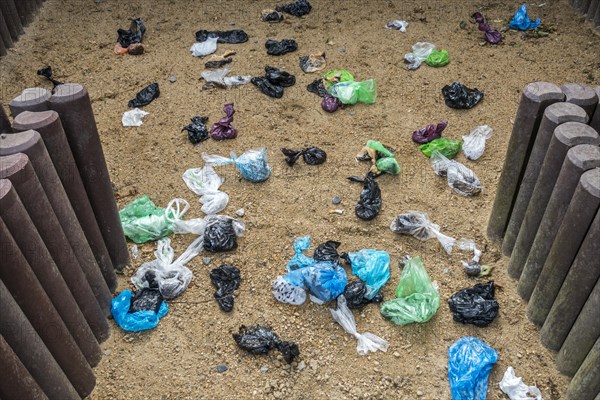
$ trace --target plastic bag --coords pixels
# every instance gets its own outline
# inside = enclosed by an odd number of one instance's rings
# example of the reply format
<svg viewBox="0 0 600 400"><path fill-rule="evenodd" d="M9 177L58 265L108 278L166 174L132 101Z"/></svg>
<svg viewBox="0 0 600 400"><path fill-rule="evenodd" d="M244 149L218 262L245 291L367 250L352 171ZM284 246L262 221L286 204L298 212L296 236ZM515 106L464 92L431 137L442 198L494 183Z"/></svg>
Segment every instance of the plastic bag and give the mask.
<svg viewBox="0 0 600 400"><path fill-rule="evenodd" d="M414 70L418 69L421 65L437 47L433 43L425 42L416 42L412 47L412 52L405 54L404 58L405 62L409 64L406 68L409 70Z"/></svg>
<svg viewBox="0 0 600 400"><path fill-rule="evenodd" d="M343 257L345 258L348 255L345 253L339 254L337 249L342 243L335 241L329 240L317 246L314 252L313 257L315 261L327 261L335 263L339 263L340 258Z"/></svg>
<svg viewBox="0 0 600 400"><path fill-rule="evenodd" d="M342 294L347 283L347 276L345 270L337 264L331 262L324 261L302 268L293 270L280 278L291 285L305 290L309 292L312 301L321 304L332 300ZM282 296L277 291L283 289L274 283L273 288L273 294L280 302ZM289 290L289 286L284 288Z"/></svg>
<svg viewBox="0 0 600 400"><path fill-rule="evenodd" d="M405 325L416 322L421 323L429 321L436 312L440 304L440 297L438 289L431 281L420 258L418 257L412 258L407 258L400 263L404 263L398 286L395 293L397 298L383 303L380 310L381 314L392 322L397 325Z"/></svg>
<svg viewBox="0 0 600 400"><path fill-rule="evenodd" d="M348 82L355 81L354 77L349 71L345 70L331 70L324 75L322 81L323 84L326 89L330 88L335 84L343 82Z"/></svg>
<svg viewBox="0 0 600 400"><path fill-rule="evenodd" d="M525 31L529 29L536 29L540 27L542 19L538 18L534 21L529 19L525 2L515 13L512 20L510 21L509 26L512 29L518 30Z"/></svg>
<svg viewBox="0 0 600 400"><path fill-rule="evenodd" d="M343 105L340 100L332 96L327 95L322 99L321 106L323 110L327 112L332 113L336 111L341 107L343 106Z"/></svg>
<svg viewBox="0 0 600 400"><path fill-rule="evenodd" d="M262 182L269 178L271 172L271 168L268 164L266 148L261 148L247 151L238 157L232 152L229 158L216 155L209 155L206 153L202 153L202 158L207 164L212 166L214 165L219 166L223 165L234 164L244 179L253 182Z"/></svg>
<svg viewBox="0 0 600 400"><path fill-rule="evenodd" d="M309 92L317 94L320 97L330 97L324 84L324 80L322 79L316 79L316 80L312 82L306 87Z"/></svg>
<svg viewBox="0 0 600 400"><path fill-rule="evenodd" d="M441 138L435 139L419 146L419 150L428 157L431 157L434 151L438 151L446 157L450 159L454 158L458 153L461 149L462 145L461 141L443 137Z"/></svg>
<svg viewBox="0 0 600 400"><path fill-rule="evenodd" d="M171 233L171 224L165 216L165 209L157 207L145 194L124 207L119 213L121 223L125 236L136 243L143 243L159 239L166 236Z"/></svg>
<svg viewBox="0 0 600 400"><path fill-rule="evenodd" d="M233 266L224 264L217 268L211 270L210 275L211 282L217 289L214 296L221 310L225 312L229 312L233 309L234 301L233 292L239 288L241 278L239 269Z"/></svg>
<svg viewBox="0 0 600 400"><path fill-rule="evenodd" d="M268 39L265 44L265 48L267 49L267 54L271 55L280 56L297 50L298 46L296 41L292 39L284 39L280 41L272 40L273 39Z"/></svg>
<svg viewBox="0 0 600 400"><path fill-rule="evenodd" d="M542 392L535 386L529 386L523 383L522 378L516 376L513 367L509 366L505 372L503 378L499 384L500 389L509 396L510 400L542 400Z"/></svg>
<svg viewBox="0 0 600 400"><path fill-rule="evenodd" d="M385 25L384 27L388 29L391 29L398 30L401 32L407 32L408 22L403 20L393 20Z"/></svg>
<svg viewBox="0 0 600 400"><path fill-rule="evenodd" d="M118 43L124 48L128 48L131 44L136 43L141 43L145 32L146 28L141 19L137 18L137 19L132 20L129 30L118 29Z"/></svg>
<svg viewBox="0 0 600 400"><path fill-rule="evenodd" d="M135 109L124 112L122 118L122 125L125 127L138 127L143 125L142 119L146 116L150 114L138 108L133 108Z"/></svg>
<svg viewBox="0 0 600 400"><path fill-rule="evenodd" d="M283 14L275 10L270 9L266 9L261 11L261 18L263 22L281 22L284 18Z"/></svg>
<svg viewBox="0 0 600 400"><path fill-rule="evenodd" d="M42 76L49 80L53 85L53 88L56 88L58 86L64 84L52 78L53 74L52 68L51 66L47 66L38 70L37 71L37 75Z"/></svg>
<svg viewBox="0 0 600 400"><path fill-rule="evenodd" d="M296 81L295 76L290 74L287 72L277 68L268 66L265 66L265 77L273 84L278 85L284 87L289 87L294 85Z"/></svg>
<svg viewBox="0 0 600 400"><path fill-rule="evenodd" d="M228 88L242 85L250 83L252 78L251 76L243 76L239 75L231 76L227 76L230 71L227 67L220 70L206 70L201 73L201 77L207 82L202 88L218 87L223 88Z"/></svg>
<svg viewBox="0 0 600 400"><path fill-rule="evenodd" d="M272 292L275 298L279 301L283 303L294 305L300 305L305 302L307 297L306 292L302 287L296 286L286 281L283 276L279 276L272 284Z"/></svg>
<svg viewBox="0 0 600 400"><path fill-rule="evenodd" d="M155 328L158 324L160 319L166 315L168 311L168 306L166 302L160 301L158 310L140 310L133 312L129 312L132 304L133 295L130 290L125 290L112 300L111 307L111 312L116 324L123 330L131 332L136 332ZM148 289L139 292L136 296L138 299L142 296L153 295Z"/></svg>
<svg viewBox="0 0 600 400"><path fill-rule="evenodd" d="M369 299L365 296L367 292L367 288L366 284L362 281L359 280L349 283L344 290L343 295L346 299L348 307L351 309L360 309L369 304L374 303L381 303L383 300L383 296L381 293L377 293L373 298Z"/></svg>
<svg viewBox="0 0 600 400"><path fill-rule="evenodd" d="M325 53L317 53L315 54L311 54L307 56L301 56L299 59L299 65L302 71L306 73L310 73L318 71L324 69L326 65Z"/></svg>
<svg viewBox="0 0 600 400"><path fill-rule="evenodd" d="M390 257L388 253L381 250L363 249L357 252L349 252L347 257L352 267L352 273L365 282L367 290L364 296L368 299L374 298L382 287L386 284L390 277Z"/></svg>
<svg viewBox="0 0 600 400"><path fill-rule="evenodd" d="M346 298L341 294L337 299L337 308L335 309L330 308L330 311L333 318L345 331L353 336L357 339L357 351L359 355L366 355L370 352L375 352L378 350L386 353L389 345L387 341L371 333L367 332L361 334L357 332L356 323L352 313L346 304Z"/></svg>
<svg viewBox="0 0 600 400"><path fill-rule="evenodd" d="M441 121L436 125L430 124L423 128L414 131L412 135L412 140L416 143L420 144L424 144L433 141L433 140L441 138L442 133L447 126L449 122L445 121Z"/></svg>
<svg viewBox="0 0 600 400"><path fill-rule="evenodd" d="M249 327L241 326L238 333L233 335L234 340L239 347L254 354L267 354L272 348L277 348L282 354L287 363L291 364L294 359L299 356L300 352L297 343L281 341L277 334L271 328L263 327L258 325Z"/></svg>
<svg viewBox="0 0 600 400"><path fill-rule="evenodd" d="M463 289L455 293L449 298L448 303L453 315L454 321L466 324L472 324L481 327L487 326L494 320L498 313L499 305L494 297L495 293L494 281L491 281L485 284L477 284L472 287Z"/></svg>
<svg viewBox="0 0 600 400"><path fill-rule="evenodd" d="M356 161L371 161L373 165L370 170L373 174L378 175L381 173L399 174L401 170L400 166L395 158L393 151L396 151L384 145L379 141L369 140L363 148L362 147L361 153L356 156Z"/></svg>
<svg viewBox="0 0 600 400"><path fill-rule="evenodd" d="M481 192L482 187L479 179L472 170L460 163L454 160L449 160L436 150L433 153L431 157L431 164L437 176L447 176L448 186L452 188L454 192L464 196L472 196L477 195Z"/></svg>
<svg viewBox="0 0 600 400"><path fill-rule="evenodd" d="M303 251L308 250L310 246L310 236L304 236L295 239L293 244L294 252L294 256L290 260L287 265L287 270L290 271L310 266L316 263L316 260L303 254Z"/></svg>
<svg viewBox="0 0 600 400"><path fill-rule="evenodd" d="M210 165L200 168L189 169L185 171L182 178L190 190L200 196L200 201L202 205L201 211L207 214L216 214L226 208L230 197L219 189L223 181Z"/></svg>
<svg viewBox="0 0 600 400"><path fill-rule="evenodd" d="M192 45L190 49L192 56L197 57L203 57L210 54L214 53L217 49L217 45L218 37L208 37L205 41L197 42Z"/></svg>
<svg viewBox="0 0 600 400"><path fill-rule="evenodd" d="M234 44L243 43L248 41L248 37L247 33L242 30L216 31L199 30L195 33L196 41L199 42L203 42L215 38L217 39L218 43L223 43Z"/></svg>
<svg viewBox="0 0 600 400"><path fill-rule="evenodd" d="M237 246L237 237L243 235L246 226L240 221L231 217L223 215L209 215L205 219L206 224L204 228L204 240L203 245L204 249L210 252L224 252L234 250Z"/></svg>
<svg viewBox="0 0 600 400"><path fill-rule="evenodd" d="M229 103L224 105L224 112L226 115L212 126L210 132L211 137L216 140L220 140L233 139L237 137L237 129L231 124L233 121L233 116L235 112L233 103Z"/></svg>
<svg viewBox="0 0 600 400"><path fill-rule="evenodd" d="M210 60L208 61L204 64L205 68L212 69L222 68L223 67L227 64L231 63L234 59L231 57L222 57L224 58L214 60Z"/></svg>
<svg viewBox="0 0 600 400"><path fill-rule="evenodd" d="M447 65L449 62L449 55L447 51L448 50L443 50L439 51L437 50L433 50L424 62L428 65L432 67L441 67Z"/></svg>
<svg viewBox="0 0 600 400"><path fill-rule="evenodd" d="M276 11L283 12L290 14L294 16L299 17L306 15L311 11L311 7L310 3L306 0L297 0L297 1L280 6L276 6Z"/></svg>
<svg viewBox="0 0 600 400"><path fill-rule="evenodd" d="M326 160L327 155L323 150L316 147L309 147L302 150L293 150L285 148L281 149L282 153L286 156L285 161L289 166L293 166L296 162L301 156L306 164L312 165L316 165L323 164Z"/></svg>
<svg viewBox="0 0 600 400"><path fill-rule="evenodd" d="M158 83L152 83L146 87L136 94L136 98L128 102L128 105L130 108L135 107L139 107L147 105L151 103L152 101L160 96L160 92Z"/></svg>
<svg viewBox="0 0 600 400"><path fill-rule="evenodd" d="M448 350L448 375L452 396L452 400L486 400L488 385L488 378L493 365L497 362L498 356L496 350L489 346L479 339L470 336L466 336L459 339L450 346Z"/></svg>
<svg viewBox="0 0 600 400"><path fill-rule="evenodd" d="M194 145L206 140L209 138L209 133L206 124L208 120L208 117L202 116L195 116L191 118L192 123L183 128L182 131L187 131L189 141Z"/></svg>
<svg viewBox="0 0 600 400"><path fill-rule="evenodd" d="M484 37L486 41L492 44L499 44L502 40L502 35L499 31L492 27L487 23L486 23L484 18L482 14L477 12L472 15L472 17L478 25L478 29L484 32Z"/></svg>
<svg viewBox="0 0 600 400"><path fill-rule="evenodd" d="M464 155L470 160L476 160L480 158L483 153L485 149L486 140L491 137L493 131L490 127L486 125L476 127L469 135L463 137L464 142L462 148Z"/></svg>
<svg viewBox="0 0 600 400"><path fill-rule="evenodd" d="M350 177L349 180L356 182L363 183L363 189L360 194L359 200L355 208L355 213L357 217L363 220L372 220L377 216L381 208L382 202L381 191L377 182L376 182L373 174L370 171L363 180L357 177Z"/></svg>
<svg viewBox="0 0 600 400"><path fill-rule="evenodd" d="M254 77L251 79L251 83L258 87L261 92L271 97L277 98L281 98L284 94L284 90L282 86L275 84L271 83L266 77Z"/></svg>
<svg viewBox="0 0 600 400"><path fill-rule="evenodd" d="M484 93L475 88L476 89L471 89L455 81L451 86L446 85L441 89L445 99L445 104L449 107L457 109L470 109L480 102L484 98Z"/></svg>
<svg viewBox="0 0 600 400"><path fill-rule="evenodd" d="M355 104L358 102L366 104L374 104L377 98L376 87L376 83L374 79L371 79L360 82L355 81L341 82L333 85L329 90L330 95L337 98L343 104Z"/></svg>
<svg viewBox="0 0 600 400"><path fill-rule="evenodd" d="M492 271L494 267L489 265L480 265L479 262L473 261L467 262L461 261L464 270L467 275L475 277L481 277L489 275Z"/></svg>

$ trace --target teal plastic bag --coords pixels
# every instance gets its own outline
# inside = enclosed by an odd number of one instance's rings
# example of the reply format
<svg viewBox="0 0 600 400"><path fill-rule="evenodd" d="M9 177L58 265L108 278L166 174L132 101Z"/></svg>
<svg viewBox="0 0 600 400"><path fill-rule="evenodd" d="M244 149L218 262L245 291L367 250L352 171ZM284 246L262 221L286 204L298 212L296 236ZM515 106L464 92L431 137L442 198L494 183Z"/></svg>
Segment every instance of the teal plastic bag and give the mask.
<svg viewBox="0 0 600 400"><path fill-rule="evenodd" d="M124 207L119 213L121 223L125 236L136 243L142 243L157 240L168 235L172 232L172 222L169 222L165 214L165 209L158 207L149 199L146 194Z"/></svg>
<svg viewBox="0 0 600 400"><path fill-rule="evenodd" d="M377 95L376 92L376 83L374 79L370 79L361 82L353 81L342 82L335 84L328 90L330 95L337 98L341 103L346 105L349 104L353 105L359 102L366 104L371 104L375 103Z"/></svg>
<svg viewBox="0 0 600 400"><path fill-rule="evenodd" d="M465 336L453 343L448 350L448 375L452 396L452 400L485 400L487 395L488 387L488 378L493 365L497 362L498 354L494 349L479 339L469 336Z"/></svg>
<svg viewBox="0 0 600 400"><path fill-rule="evenodd" d="M130 290L125 290L112 300L111 308L111 312L115 321L119 327L126 331L135 332L152 329L158 325L160 319L164 317L168 312L168 306L166 302L162 301L157 311L151 310L142 310L133 312L129 312L133 295Z"/></svg>
<svg viewBox="0 0 600 400"><path fill-rule="evenodd" d="M366 283L366 292L364 297L370 300L377 295L381 287L386 284L390 277L390 257L388 253L381 250L363 249L357 252L352 252L348 253L348 258L352 267L353 274L357 276Z"/></svg>

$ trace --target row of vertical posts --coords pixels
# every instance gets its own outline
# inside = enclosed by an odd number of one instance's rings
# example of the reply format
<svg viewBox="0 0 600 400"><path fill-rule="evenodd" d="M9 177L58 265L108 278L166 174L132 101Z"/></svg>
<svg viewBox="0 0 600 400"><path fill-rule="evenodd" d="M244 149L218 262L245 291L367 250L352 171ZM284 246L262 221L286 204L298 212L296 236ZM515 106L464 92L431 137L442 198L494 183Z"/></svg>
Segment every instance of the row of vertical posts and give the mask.
<svg viewBox="0 0 600 400"><path fill-rule="evenodd" d="M487 230L490 239L502 242L502 253L508 257L508 274L518 280L517 291L528 303L527 314L530 320L540 327L541 342L547 347L557 352L556 363L560 372L573 377L567 391L569 400L594 400L600 397L600 239L600 87L592 88L577 84L556 85L548 82L534 82L524 88L517 113Z"/></svg>
<svg viewBox="0 0 600 400"><path fill-rule="evenodd" d="M99 345L110 336L108 320L112 296L117 284L115 271L123 268L130 260L89 96L85 88L77 84L64 84L56 87L52 92L41 88L28 88L9 103L12 122L0 104L0 368L4 374L0 384L0 399L77 399L87 397L96 385L92 368L100 362L102 353Z"/></svg>
<svg viewBox="0 0 600 400"><path fill-rule="evenodd" d="M0 56L7 55L7 49L13 47L14 44L24 32L23 28L27 26L33 19L36 13L42 4L43 0L0 0Z"/></svg>
<svg viewBox="0 0 600 400"><path fill-rule="evenodd" d="M585 16L585 19L591 22L594 27L600 27L600 0L569 0L569 4L581 15Z"/></svg>

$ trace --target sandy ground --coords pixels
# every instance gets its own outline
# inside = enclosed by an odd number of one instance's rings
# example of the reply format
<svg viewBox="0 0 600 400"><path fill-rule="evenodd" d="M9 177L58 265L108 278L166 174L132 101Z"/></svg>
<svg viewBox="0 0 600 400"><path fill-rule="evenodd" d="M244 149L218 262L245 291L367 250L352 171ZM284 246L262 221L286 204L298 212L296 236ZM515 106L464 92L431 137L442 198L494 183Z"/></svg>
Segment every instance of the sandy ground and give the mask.
<svg viewBox="0 0 600 400"><path fill-rule="evenodd" d="M570 9L566 1L530 2L530 13L555 29L549 37L526 40L520 32L508 31L501 46L483 45L481 34L468 17L479 10L498 27L506 24L519 4L507 1L480 2L454 1L312 1L313 11L304 18L289 17L281 24L262 23L259 12L277 1L91 0L48 0L15 48L0 62L1 100L5 105L25 87L49 85L34 74L36 69L51 64L58 80L84 84L90 92L112 181L120 208L143 193L163 207L172 197L185 197L192 205L190 216L202 216L196 196L187 189L180 176L188 168L202 166L200 152L224 155L266 145L273 171L270 180L257 185L241 180L232 167L218 170L227 179L222 188L231 198L226 214L244 207L247 231L235 253L212 256L211 264L204 266L202 254L188 264L195 276L186 293L170 304L170 312L153 331L130 335L113 326L111 338L102 345L105 355L97 369L97 386L90 399L234 399L251 398L322 399L449 399L447 348L464 334L479 337L498 351L500 359L491 374L488 399L504 399L497 385L507 366L512 365L527 383L540 386L545 399L563 399L568 379L555 371L553 353L540 346L537 328L525 318L525 304L516 293L515 284L506 274L507 259L502 257L498 245L486 240L485 231L522 87L535 80L600 84L600 37ZM311 234L315 245L328 239L342 241L341 250L386 249L392 256L392 278L382 292L391 299L400 276L396 261L403 255L421 256L430 275L440 286L442 305L429 323L398 327L383 319L376 304L355 313L359 331L370 331L390 341L389 352L362 357L356 354L356 341L333 322L327 307L308 304L298 307L278 303L270 293L271 282L284 271L294 237ZM484 251L483 262L496 266L492 277L501 287L496 295L501 306L498 318L486 329L454 323L445 301L452 293L477 282L463 274L459 253L447 256L435 241L422 242L394 234L388 227L394 215L410 210L424 211L451 236L473 238ZM495 130L483 157L476 163L457 157L476 172L486 189L479 197L465 198L451 192L409 138L413 130L442 119L450 121L444 136L459 138L477 125L488 124ZM251 37L246 44L220 45L218 51L235 50L232 73L261 75L264 64L279 67L296 75L298 84L286 90L283 99L270 99L251 85L231 90L202 91L199 78L204 62L188 53L197 29L245 29ZM379 97L373 106L358 105L330 115L320 109L320 99L304 89L318 74L304 74L298 67L298 56L325 51L329 68L348 68L359 80L375 78ZM366 167L353 159L367 139L376 139L396 148L403 174L380 177L384 208L374 221L359 221L352 212L361 187L346 180L347 175L363 175ZM288 367L276 353L255 357L238 349L230 336L241 324L270 324L283 339L298 342L301 352L298 362ZM211 124L221 117L224 102L235 102L238 139L221 142L209 140L194 148L180 130L195 115L209 115ZM214 302L208 272L225 262L241 268L243 279L232 314L222 313ZM450 52L451 63L441 70L425 66L412 73L403 69L402 57L416 41L430 41ZM117 28L140 16L148 28L143 56L116 56L113 52ZM122 128L121 115L137 91L151 82L159 82L162 96L144 109L150 113L141 128ZM485 92L485 100L471 111L453 110L445 106L440 88L456 80ZM327 164L315 167L301 163L289 169L278 150L283 146L296 148L318 145L328 153ZM280 57L268 56L263 46L266 38L293 38L299 42L299 51ZM119 279L119 291L130 286L128 278L143 261L153 259L154 243L140 246L140 255ZM407 34L383 29L386 22L398 18L410 21ZM193 239L189 236L174 236L175 254L180 254ZM330 204L335 194L343 198L340 207ZM343 215L330 215L332 207L346 210ZM229 369L222 374L215 370L222 363Z"/></svg>

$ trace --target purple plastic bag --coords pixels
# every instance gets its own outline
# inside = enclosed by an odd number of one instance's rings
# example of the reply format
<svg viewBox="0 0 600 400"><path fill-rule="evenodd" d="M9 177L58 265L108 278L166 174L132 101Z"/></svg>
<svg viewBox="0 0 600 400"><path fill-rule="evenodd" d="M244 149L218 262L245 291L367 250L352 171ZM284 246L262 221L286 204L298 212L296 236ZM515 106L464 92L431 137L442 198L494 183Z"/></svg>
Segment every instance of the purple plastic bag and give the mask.
<svg viewBox="0 0 600 400"><path fill-rule="evenodd" d="M487 23L486 23L484 18L482 14L477 12L472 15L472 18L474 18L475 22L479 24L479 30L484 32L484 36L486 41L492 44L499 44L502 40L502 35L499 31L492 27Z"/></svg>
<svg viewBox="0 0 600 400"><path fill-rule="evenodd" d="M342 103L336 98L332 96L325 96L322 101L321 104L323 110L327 112L332 113L342 106Z"/></svg>
<svg viewBox="0 0 600 400"><path fill-rule="evenodd" d="M440 138L442 135L442 131L447 127L448 123L447 121L441 121L437 125L430 124L425 127L420 129L413 132L412 137L414 142L420 144L424 144L436 139Z"/></svg>
<svg viewBox="0 0 600 400"><path fill-rule="evenodd" d="M233 120L233 116L235 112L233 103L229 103L224 105L224 111L226 115L225 117L221 119L211 127L210 135L213 139L218 140L233 139L237 137L237 130L234 126L230 125Z"/></svg>

